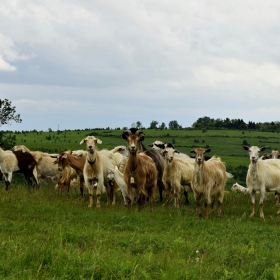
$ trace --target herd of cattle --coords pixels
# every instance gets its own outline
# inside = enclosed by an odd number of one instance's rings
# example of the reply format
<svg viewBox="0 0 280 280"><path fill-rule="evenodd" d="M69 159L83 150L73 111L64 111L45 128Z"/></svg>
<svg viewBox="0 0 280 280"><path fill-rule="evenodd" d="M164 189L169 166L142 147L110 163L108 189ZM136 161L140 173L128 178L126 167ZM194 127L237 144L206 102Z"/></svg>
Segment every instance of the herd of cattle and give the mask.
<svg viewBox="0 0 280 280"><path fill-rule="evenodd" d="M141 129L132 128L122 132L122 138L127 141L127 146L118 146L111 150L98 150L97 145L103 142L94 136L88 136L79 143L86 145L86 150L66 151L59 154L50 154L37 151L31 151L23 145L13 147L12 151L5 151L0 148L0 166L1 176L5 177L6 190L10 189L13 172L23 172L29 186L38 186L41 180L51 180L59 190L66 185L68 196L71 183L79 186L82 199L84 195L85 186L89 195L89 208L94 204L94 190L96 195L96 206L100 207L100 196L104 191L107 195L107 204L116 204L116 191L121 190L124 203L130 209L133 204L138 204L139 209L147 200L152 211L153 201L157 190L163 206L167 204L171 193L173 194L175 207L179 207L180 193L183 192L185 197L185 203L189 204L188 191L192 190L196 202L197 216L201 217L201 201L203 197L204 217L208 218L209 213L208 206L211 212L217 201L218 217L222 212L221 208L223 201L227 179L234 176L227 172L225 164L216 156L210 157L206 155L212 149L197 148L191 151L194 155L193 157L179 152L170 144L159 141L149 144L149 150L142 144L146 136ZM264 218L263 207L263 202L266 192L274 192L278 200L280 195L280 168L279 151L274 151L261 157L259 152L264 151L267 147L247 146L242 146L249 154L250 160L246 180L247 188L234 184L233 189L238 188L251 194L252 210L250 217L255 215L255 195L258 190L260 194L260 217ZM280 210L276 213L280 214Z"/></svg>

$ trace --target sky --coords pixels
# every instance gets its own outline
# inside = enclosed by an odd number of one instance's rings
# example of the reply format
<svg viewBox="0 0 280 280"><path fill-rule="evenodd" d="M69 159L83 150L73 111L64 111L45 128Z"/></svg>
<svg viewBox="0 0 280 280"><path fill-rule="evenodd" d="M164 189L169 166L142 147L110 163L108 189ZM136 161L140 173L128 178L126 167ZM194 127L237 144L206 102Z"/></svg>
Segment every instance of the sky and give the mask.
<svg viewBox="0 0 280 280"><path fill-rule="evenodd" d="M272 0L223 1L217 0L175 0L171 1L139 0L104 0L100 1L90 0L2 0L0 7L0 99L10 99L23 120L20 124L13 122L9 125L1 126L2 130L54 130L96 128L117 128L130 127L139 120L144 127L149 127L152 121L163 122L168 126L169 122L175 120L183 127L190 127L200 117L243 119L246 123L250 121L259 122L279 121L280 57L280 2Z"/></svg>

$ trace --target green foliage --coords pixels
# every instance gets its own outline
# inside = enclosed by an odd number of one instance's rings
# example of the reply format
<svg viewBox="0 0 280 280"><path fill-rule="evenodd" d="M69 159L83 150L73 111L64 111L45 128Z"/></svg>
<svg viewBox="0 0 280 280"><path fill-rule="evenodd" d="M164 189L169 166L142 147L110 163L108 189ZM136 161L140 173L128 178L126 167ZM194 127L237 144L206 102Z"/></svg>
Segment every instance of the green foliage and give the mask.
<svg viewBox="0 0 280 280"><path fill-rule="evenodd" d="M153 120L152 122L151 120L150 127L148 128L153 129L157 129L158 122Z"/></svg>
<svg viewBox="0 0 280 280"><path fill-rule="evenodd" d="M7 99L0 99L0 127L3 125L11 124L12 121L19 123L22 121L19 114L16 115L16 111L15 106L12 106L10 101ZM9 149L13 147L15 143L16 139L16 136L11 134L12 133L7 134L6 135L4 131L0 131L0 143L2 143L2 147L5 149Z"/></svg>
<svg viewBox="0 0 280 280"><path fill-rule="evenodd" d="M181 124L180 126L176 120L172 120L174 121L170 121L169 124L169 129L181 129L182 128Z"/></svg>
<svg viewBox="0 0 280 280"><path fill-rule="evenodd" d="M247 123L244 122L243 119L231 119L227 118L223 120L223 119L218 118L218 119L211 118L206 116L197 119L197 121L192 124L192 127L197 129L201 128L208 129L244 129L266 131L275 132L279 132L280 130L280 121L272 122L257 123L250 121Z"/></svg>
<svg viewBox="0 0 280 280"><path fill-rule="evenodd" d="M5 133L4 131L0 131L0 143L2 143L2 148L6 150L6 149L10 149L15 145L16 141L16 135L11 133Z"/></svg>
<svg viewBox="0 0 280 280"><path fill-rule="evenodd" d="M13 121L19 123L22 121L19 114L16 115L16 111L15 106L12 106L11 103L12 102L7 99L0 99L0 126L7 124L9 124Z"/></svg>
<svg viewBox="0 0 280 280"><path fill-rule="evenodd" d="M167 129L165 123L163 121L159 127L161 130L166 129Z"/></svg>
<svg viewBox="0 0 280 280"><path fill-rule="evenodd" d="M139 121L135 122L137 123L133 122L131 125L131 127L139 129L142 129L143 127L141 122Z"/></svg>

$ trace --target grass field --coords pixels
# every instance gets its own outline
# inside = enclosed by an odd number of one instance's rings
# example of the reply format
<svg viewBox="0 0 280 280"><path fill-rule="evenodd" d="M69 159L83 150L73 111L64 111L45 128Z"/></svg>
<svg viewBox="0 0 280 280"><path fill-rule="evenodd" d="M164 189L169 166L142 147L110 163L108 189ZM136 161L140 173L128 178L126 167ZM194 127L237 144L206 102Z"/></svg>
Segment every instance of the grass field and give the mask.
<svg viewBox="0 0 280 280"><path fill-rule="evenodd" d="M195 279L280 279L279 241L280 233L279 229L280 221L276 214L276 208L273 195L268 195L264 205L265 221L258 217L258 212L254 218L249 218L250 208L250 200L248 195L232 193L226 193L223 209L223 217L217 218L216 212L211 214L208 220L195 218L195 205L191 193L189 206L181 205L180 209L175 209L172 202L163 209L157 200L154 205L154 211L150 213L148 205L139 212L135 206L130 212L120 202L119 196L117 206L107 206L103 195L102 205L100 209L87 207L88 201L80 202L78 190L72 190L70 199L66 199L66 194L57 195L52 186L44 185L39 191L28 190L26 186L14 186L10 192L0 189L0 225L1 231L0 240L1 248L0 279Z"/></svg>
<svg viewBox="0 0 280 280"><path fill-rule="evenodd" d="M264 220L259 217L258 206L256 216L249 218L251 208L249 195L238 193L227 192L224 200L222 217L218 218L215 211L208 220L195 218L196 209L192 194L190 194L190 205L186 206L181 203L180 209L175 209L171 200L168 206L163 208L156 197L152 214L147 204L140 212L135 206L129 211L121 202L119 193L116 206L107 206L103 194L101 208L88 208L88 196L81 202L78 190L72 188L69 200L64 193L57 195L53 185L43 184L39 190L30 190L17 174L9 192L4 191L4 182L0 182L0 252L1 256L0 271L0 279L173 279L280 279L280 246L277 241L280 237L280 217L276 215L277 210L273 194L268 194L264 202ZM219 156L232 168L241 165L249 166L248 154L241 148L244 139L251 145L268 145L268 150L277 148L280 137L278 133L269 133L242 131L200 131L172 130L160 131L146 130L145 145L157 140L172 142L180 152L188 152L194 147L207 145L212 148L212 154ZM17 144L24 144L32 150L44 150L52 152L85 148L78 143L90 132L104 142L99 147L110 149L118 145L126 145L125 141L120 137L122 130L89 130L85 131L46 132L17 134ZM227 190L236 179L232 179L227 186Z"/></svg>

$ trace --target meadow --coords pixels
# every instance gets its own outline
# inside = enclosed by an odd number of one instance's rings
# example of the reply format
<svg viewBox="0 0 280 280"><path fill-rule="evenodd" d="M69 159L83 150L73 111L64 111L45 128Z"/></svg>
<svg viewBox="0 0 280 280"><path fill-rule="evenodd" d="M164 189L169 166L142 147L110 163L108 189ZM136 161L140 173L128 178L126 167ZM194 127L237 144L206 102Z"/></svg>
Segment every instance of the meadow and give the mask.
<svg viewBox="0 0 280 280"><path fill-rule="evenodd" d="M88 196L84 201L80 201L78 189L72 189L68 200L65 193L57 194L53 185L42 184L39 190L28 189L25 183L17 175L9 192L4 191L4 182L1 182L0 195L0 252L2 256L0 266L0 279L218 279L280 279L279 245L277 241L280 236L280 218L276 214L277 210L273 194L268 194L264 202L264 220L259 217L258 209L255 217L249 218L251 208L249 195L229 192L229 188L235 180L229 181L224 201L222 218L218 218L215 211L208 220L195 218L196 211L192 193L190 195L190 205L184 206L182 197L180 209L175 209L171 200L167 207L162 207L157 196L154 205L154 209L151 213L147 204L140 212L135 206L129 212L121 201L119 193L116 206L107 205L103 194L101 208L88 208ZM212 154L219 156L231 167L242 165L249 166L248 154L241 148L244 139L251 145L267 145L271 149L276 149L280 138L279 134L248 131L221 131L169 130L159 131L145 130L147 137L144 142L146 146L156 140L171 142L180 152L188 152L194 147L207 145L212 148ZM89 131L34 132L16 134L18 144L23 144L33 150L44 150L52 152L84 148L78 144L89 132L104 141L100 147L110 149L118 145L126 145L125 141L120 137L122 130L87 130Z"/></svg>

